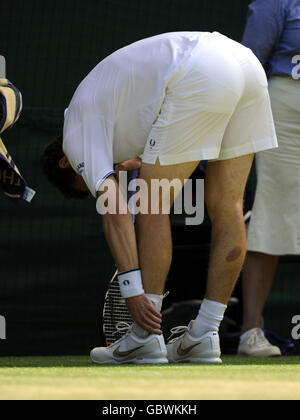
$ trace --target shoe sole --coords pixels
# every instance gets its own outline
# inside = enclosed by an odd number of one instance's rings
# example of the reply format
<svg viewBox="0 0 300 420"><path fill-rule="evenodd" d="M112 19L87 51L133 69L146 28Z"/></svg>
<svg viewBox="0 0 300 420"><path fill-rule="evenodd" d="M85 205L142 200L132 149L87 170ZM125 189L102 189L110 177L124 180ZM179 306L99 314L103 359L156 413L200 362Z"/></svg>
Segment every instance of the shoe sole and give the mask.
<svg viewBox="0 0 300 420"><path fill-rule="evenodd" d="M223 363L221 359L219 358L213 358L215 359L209 358L185 358L187 359L175 360L170 360L169 358L169 363L193 363L210 364L221 364Z"/></svg>
<svg viewBox="0 0 300 420"><path fill-rule="evenodd" d="M237 356L244 357L250 357L263 358L267 357L272 358L277 358L282 357L282 354L252 354L242 353L238 353Z"/></svg>
<svg viewBox="0 0 300 420"><path fill-rule="evenodd" d="M153 365L158 364L168 364L169 362L167 358L158 358L154 359L144 358L143 359L137 358L128 360L120 361L113 359L109 361L102 361L100 362L96 360L91 357L92 362L96 364L103 365L116 365L135 364L149 364Z"/></svg>

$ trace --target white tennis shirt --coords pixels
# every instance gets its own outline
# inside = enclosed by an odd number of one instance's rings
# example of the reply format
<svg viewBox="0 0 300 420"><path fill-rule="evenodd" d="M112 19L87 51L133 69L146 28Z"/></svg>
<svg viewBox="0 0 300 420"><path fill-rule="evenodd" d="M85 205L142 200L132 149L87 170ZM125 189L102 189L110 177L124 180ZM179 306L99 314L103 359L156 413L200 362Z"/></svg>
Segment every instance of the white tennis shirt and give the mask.
<svg viewBox="0 0 300 420"><path fill-rule="evenodd" d="M178 32L164 34L142 40L121 49L106 58L95 67L80 84L75 93L65 114L65 118L63 138L63 149L72 167L76 172L81 174L91 193L95 196L103 180L113 173L113 164L142 155L152 126L157 118L164 99L168 83L182 62L198 44L203 32Z"/></svg>

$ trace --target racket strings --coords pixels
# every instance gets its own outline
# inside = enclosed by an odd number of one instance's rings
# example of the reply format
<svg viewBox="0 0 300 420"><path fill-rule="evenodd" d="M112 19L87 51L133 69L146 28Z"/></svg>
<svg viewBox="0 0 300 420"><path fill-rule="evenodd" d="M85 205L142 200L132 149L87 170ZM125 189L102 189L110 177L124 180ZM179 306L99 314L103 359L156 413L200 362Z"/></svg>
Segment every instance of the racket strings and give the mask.
<svg viewBox="0 0 300 420"><path fill-rule="evenodd" d="M133 320L126 306L125 299L121 296L118 279L115 277L109 286L105 300L104 306L103 317L103 329L107 344L110 345L119 340L128 330L127 326L131 327Z"/></svg>

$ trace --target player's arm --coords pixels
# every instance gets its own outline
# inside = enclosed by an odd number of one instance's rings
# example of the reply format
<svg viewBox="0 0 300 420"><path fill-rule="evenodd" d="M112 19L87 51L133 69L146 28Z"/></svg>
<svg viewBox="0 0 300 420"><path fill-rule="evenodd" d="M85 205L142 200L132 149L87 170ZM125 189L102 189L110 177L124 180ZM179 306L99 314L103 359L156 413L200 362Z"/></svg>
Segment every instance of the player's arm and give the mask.
<svg viewBox="0 0 300 420"><path fill-rule="evenodd" d="M122 171L129 171L138 170L141 168L142 164L142 159L138 157L135 158L130 160L128 160L123 162L116 165L115 170L117 177L119 176L119 172Z"/></svg>
<svg viewBox="0 0 300 420"><path fill-rule="evenodd" d="M139 268L138 256L135 232L131 214L125 201L119 191L118 184L114 177L115 176L110 176L103 184L100 191L98 192L97 209L103 216L103 224L104 232L119 272L123 272L135 270Z"/></svg>
<svg viewBox="0 0 300 420"><path fill-rule="evenodd" d="M150 333L155 334L161 334L161 315L145 294L142 286L141 273L139 269L139 262L135 231L133 221L125 199L119 191L119 186L114 176L110 176L102 185L98 192L97 207L98 212L103 215L103 227L106 238L118 269L120 285L125 281L125 289L122 294L126 293L133 295L126 298L126 304L135 322ZM130 281L129 292L127 292L126 287L128 280Z"/></svg>

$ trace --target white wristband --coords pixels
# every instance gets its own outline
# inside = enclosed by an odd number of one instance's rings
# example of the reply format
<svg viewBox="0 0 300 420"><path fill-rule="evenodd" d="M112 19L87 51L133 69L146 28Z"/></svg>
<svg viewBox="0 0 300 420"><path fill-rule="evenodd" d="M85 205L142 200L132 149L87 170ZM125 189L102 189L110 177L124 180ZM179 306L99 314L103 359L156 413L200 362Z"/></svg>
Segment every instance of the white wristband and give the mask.
<svg viewBox="0 0 300 420"><path fill-rule="evenodd" d="M120 291L123 298L128 298L144 294L145 293L143 288L141 274L141 270L137 269L138 270L134 270L118 274L118 278L120 287Z"/></svg>

